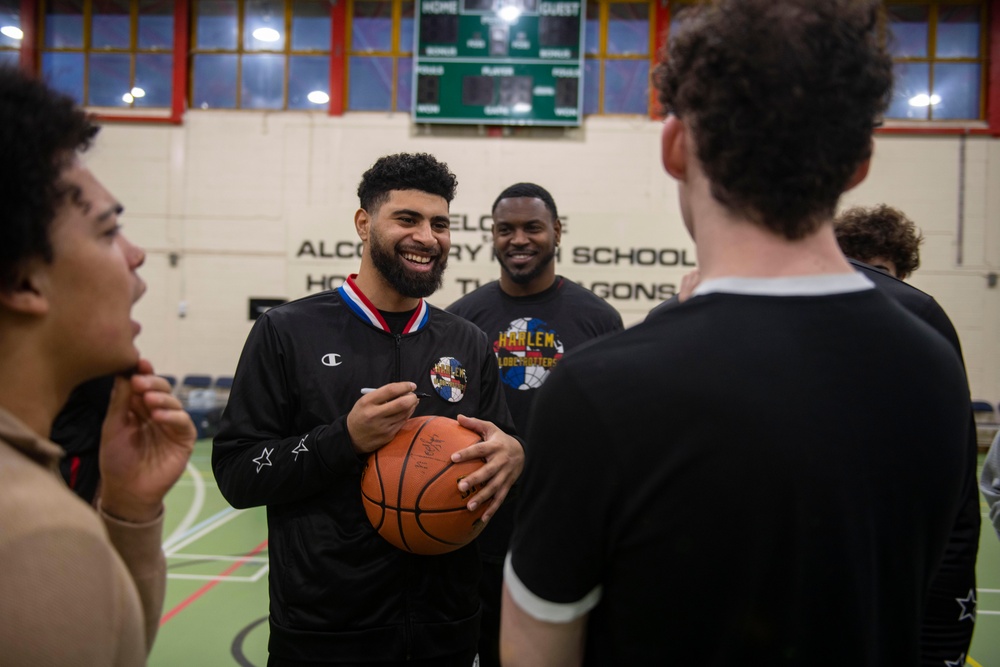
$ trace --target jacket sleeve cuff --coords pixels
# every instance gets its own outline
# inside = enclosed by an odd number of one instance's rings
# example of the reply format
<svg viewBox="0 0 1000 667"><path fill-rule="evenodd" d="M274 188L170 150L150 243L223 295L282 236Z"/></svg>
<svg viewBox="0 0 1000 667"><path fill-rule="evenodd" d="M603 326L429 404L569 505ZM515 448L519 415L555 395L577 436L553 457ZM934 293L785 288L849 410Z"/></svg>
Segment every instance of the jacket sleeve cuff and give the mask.
<svg viewBox="0 0 1000 667"><path fill-rule="evenodd" d="M346 416L339 418L326 428L320 439L318 450L320 459L329 470L342 470L348 467L356 467L364 464L367 456L356 452L347 429Z"/></svg>

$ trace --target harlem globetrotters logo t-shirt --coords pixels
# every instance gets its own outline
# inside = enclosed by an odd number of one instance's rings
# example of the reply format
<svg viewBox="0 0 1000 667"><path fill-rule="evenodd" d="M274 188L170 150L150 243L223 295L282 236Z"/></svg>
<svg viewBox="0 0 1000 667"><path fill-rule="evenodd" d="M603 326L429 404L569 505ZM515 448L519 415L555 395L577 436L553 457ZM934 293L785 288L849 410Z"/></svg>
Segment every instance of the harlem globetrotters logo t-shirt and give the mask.
<svg viewBox="0 0 1000 667"><path fill-rule="evenodd" d="M524 317L512 321L505 330L501 330L493 345L498 362L501 379L506 385L519 390L538 389L564 354L564 347L556 331L539 318Z"/></svg>
<svg viewBox="0 0 1000 667"><path fill-rule="evenodd" d="M547 380L566 354L572 354L576 348L604 334L622 329L622 321L615 309L591 292L570 280L557 277L553 285L542 292L527 296L511 296L503 293L498 281L493 281L466 295L447 309L476 324L484 333L496 356L498 372L509 409L519 434L526 434L535 393Z"/></svg>

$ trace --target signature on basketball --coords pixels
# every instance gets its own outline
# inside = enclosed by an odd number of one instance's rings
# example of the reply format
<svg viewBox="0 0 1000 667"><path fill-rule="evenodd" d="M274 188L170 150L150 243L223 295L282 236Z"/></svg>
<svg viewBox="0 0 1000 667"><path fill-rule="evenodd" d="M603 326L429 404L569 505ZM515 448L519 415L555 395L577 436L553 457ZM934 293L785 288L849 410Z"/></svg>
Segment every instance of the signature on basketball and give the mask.
<svg viewBox="0 0 1000 667"><path fill-rule="evenodd" d="M423 455L431 458L435 458L435 455L440 453L443 447L443 439L433 434L428 437L421 438L420 444L423 448Z"/></svg>

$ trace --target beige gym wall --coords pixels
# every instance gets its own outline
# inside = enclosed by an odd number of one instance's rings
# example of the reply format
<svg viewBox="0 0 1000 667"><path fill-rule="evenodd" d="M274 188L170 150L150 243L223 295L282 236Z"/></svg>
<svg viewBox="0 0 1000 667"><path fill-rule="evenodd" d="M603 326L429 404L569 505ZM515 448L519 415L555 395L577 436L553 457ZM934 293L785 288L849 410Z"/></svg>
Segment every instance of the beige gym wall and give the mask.
<svg viewBox="0 0 1000 667"><path fill-rule="evenodd" d="M443 289L429 300L443 308L476 283L494 279L498 269L490 254L487 217L495 196L516 181L534 181L551 191L566 222L558 271L606 296L630 325L671 292L694 261L694 247L681 225L674 185L660 168L658 152L659 123L642 118L594 117L578 129L492 137L469 128L417 128L402 114L349 114L339 117L297 112L189 111L180 126L107 123L87 161L125 206L125 231L148 252L142 273L150 288L136 311L144 327L138 345L162 373L232 375L249 326L250 297L298 298L357 270L353 221L359 176L378 156L399 151L427 151L448 163L460 180L453 211L452 255ZM989 288L987 274L1000 272L1000 140L979 136L879 135L869 180L845 197L842 205L888 203L905 211L923 230L922 265L910 282L936 297L951 317L961 337L974 397L1000 402L1000 286Z"/></svg>

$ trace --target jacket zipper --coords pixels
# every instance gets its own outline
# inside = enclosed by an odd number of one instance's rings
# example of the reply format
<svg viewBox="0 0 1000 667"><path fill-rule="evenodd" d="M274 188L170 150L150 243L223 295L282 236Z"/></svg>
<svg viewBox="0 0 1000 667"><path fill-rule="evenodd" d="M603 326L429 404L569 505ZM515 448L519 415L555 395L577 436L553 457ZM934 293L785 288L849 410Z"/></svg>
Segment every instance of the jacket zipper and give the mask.
<svg viewBox="0 0 1000 667"><path fill-rule="evenodd" d="M402 381L401 374L401 341L402 335L394 333L393 336L395 340L395 381Z"/></svg>
<svg viewBox="0 0 1000 667"><path fill-rule="evenodd" d="M412 634L411 621L409 611L409 594L404 590L404 600L403 598L405 620L404 624L405 638L405 660L408 661L412 660Z"/></svg>
<svg viewBox="0 0 1000 667"><path fill-rule="evenodd" d="M403 596L404 614L405 658L406 662L412 660L412 633L411 620L409 610L409 595L404 586ZM395 381L402 381L401 374L401 343L402 335L397 333L393 333L395 344ZM409 569L409 563L406 564L407 576ZM405 579L409 579L408 575Z"/></svg>

